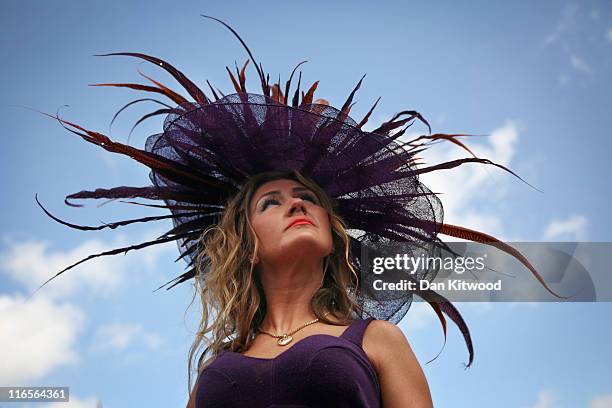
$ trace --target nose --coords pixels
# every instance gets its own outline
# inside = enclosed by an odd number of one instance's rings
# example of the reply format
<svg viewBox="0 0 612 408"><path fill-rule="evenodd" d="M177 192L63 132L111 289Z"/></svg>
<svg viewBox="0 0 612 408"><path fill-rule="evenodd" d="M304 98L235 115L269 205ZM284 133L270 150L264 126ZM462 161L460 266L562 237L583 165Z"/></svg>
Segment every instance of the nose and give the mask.
<svg viewBox="0 0 612 408"><path fill-rule="evenodd" d="M289 210L289 215L293 215L296 211L302 211L305 215L306 213L306 207L304 203L304 200L300 198L295 198L291 203Z"/></svg>

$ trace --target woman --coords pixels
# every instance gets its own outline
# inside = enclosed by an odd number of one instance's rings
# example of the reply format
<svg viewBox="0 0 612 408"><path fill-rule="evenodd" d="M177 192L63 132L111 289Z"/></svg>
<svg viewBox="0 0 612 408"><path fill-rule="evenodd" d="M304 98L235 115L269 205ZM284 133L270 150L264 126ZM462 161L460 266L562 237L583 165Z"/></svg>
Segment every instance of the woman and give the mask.
<svg viewBox="0 0 612 408"><path fill-rule="evenodd" d="M349 296L349 288L355 288L359 279L349 260L349 238L326 193L312 181L295 172L268 172L252 177L227 206L219 224L207 237L204 254L208 255L210 271L201 287L202 304L205 311L209 300L228 312L218 317L211 329L203 318L200 338L210 329L217 341L212 347L218 355L212 364L204 364L187 407L222 406L266 406L273 403L298 404L302 406L367 407L381 406L381 397L385 407L431 407L432 403L427 384L420 366L402 332L397 326L384 320L355 319L360 306ZM229 322L237 327L238 337L227 351L221 351L224 326ZM290 333L292 338L286 344L269 333ZM279 369L282 378L271 384L271 372ZM271 400L270 392L280 399Z"/></svg>
<svg viewBox="0 0 612 408"><path fill-rule="evenodd" d="M262 94L247 93L245 71L248 62L235 75L226 67L236 93L225 96L210 85L210 94L205 93L176 68L161 59L138 53L109 54L140 58L159 66L181 83L189 98L142 74L152 85L122 83L99 86L128 87L167 97L175 106L148 97L132 102L154 102L164 106L138 120L166 114L163 132L149 137L144 150L113 141L106 136L56 117L62 125L88 142L136 160L150 168L152 185L144 187L123 186L75 193L65 197L68 205L75 199L134 199L163 200L163 205L128 203L170 210L170 214L121 221L92 227L66 223L43 209L53 219L74 229L91 230L122 227L134 223L171 219L174 227L157 239L92 255L62 270L55 277L88 259L175 241L189 270L166 284L169 288L194 278L204 308L200 328L189 356L190 386L193 360L204 343L209 343L197 360L198 382L190 393L190 406L265 406L282 403L291 406L432 406L424 375L402 332L395 325L406 315L415 294L431 304L446 331L445 314L459 326L469 351L468 367L473 362L473 349L468 327L452 303L432 290L372 291L373 275L359 257L362 249L399 242L409 256L436 255L447 246L437 236L443 234L493 245L516 257L541 280L529 262L511 247L484 233L444 223L441 201L419 181L420 174L453 168L470 162L494 165L515 174L502 166L474 156L425 167L419 164L417 155L436 141L449 141L471 153L457 138L466 135L428 134L401 143L399 138L416 120L430 126L417 111L402 111L369 133L362 129L376 105L358 123L348 116L358 84L339 110L323 99L313 100L318 81L301 94L301 72L292 98L288 97L297 65L283 88L280 80L273 85L235 30L216 18L244 44L259 78ZM405 279L433 280L437 271L425 269L406 273Z"/></svg>

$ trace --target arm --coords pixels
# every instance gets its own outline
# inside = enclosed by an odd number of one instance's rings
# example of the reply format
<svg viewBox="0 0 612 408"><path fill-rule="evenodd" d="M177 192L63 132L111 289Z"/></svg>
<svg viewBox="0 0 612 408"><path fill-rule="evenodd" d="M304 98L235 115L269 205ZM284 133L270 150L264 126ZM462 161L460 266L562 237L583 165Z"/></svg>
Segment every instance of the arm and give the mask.
<svg viewBox="0 0 612 408"><path fill-rule="evenodd" d="M401 329L394 324L383 320L375 320L369 324L364 336L363 347L370 358L379 378L381 388L383 407L388 408L403 407L416 408L432 408L433 404L427 381L419 363Z"/></svg>

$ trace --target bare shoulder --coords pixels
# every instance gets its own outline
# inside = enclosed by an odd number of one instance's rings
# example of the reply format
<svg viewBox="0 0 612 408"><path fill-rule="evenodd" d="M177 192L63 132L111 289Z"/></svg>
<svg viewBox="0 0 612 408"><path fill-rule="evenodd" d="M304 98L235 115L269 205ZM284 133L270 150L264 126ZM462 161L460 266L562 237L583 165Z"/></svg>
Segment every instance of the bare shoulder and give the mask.
<svg viewBox="0 0 612 408"><path fill-rule="evenodd" d="M396 325L385 320L373 320L368 325L364 334L362 347L370 359L375 368L380 368L386 358L392 357L394 353L401 353L406 351L410 346L402 330Z"/></svg>
<svg viewBox="0 0 612 408"><path fill-rule="evenodd" d="M362 347L368 356L379 378L384 406L396 407L432 408L432 401L430 391L423 371L403 331L395 324L382 320L374 320L369 323L364 334Z"/></svg>
<svg viewBox="0 0 612 408"><path fill-rule="evenodd" d="M368 325L366 331L366 335L369 335L370 337L389 336L400 337L398 336L405 337L402 331L397 325L385 320L372 320Z"/></svg>

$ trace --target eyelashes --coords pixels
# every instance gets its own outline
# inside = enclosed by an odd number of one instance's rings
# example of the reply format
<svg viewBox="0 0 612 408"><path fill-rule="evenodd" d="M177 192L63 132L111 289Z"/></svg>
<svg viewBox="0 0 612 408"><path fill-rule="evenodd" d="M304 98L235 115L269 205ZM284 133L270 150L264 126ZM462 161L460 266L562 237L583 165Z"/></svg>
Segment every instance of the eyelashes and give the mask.
<svg viewBox="0 0 612 408"><path fill-rule="evenodd" d="M279 204L279 201L276 199L270 198L268 198L264 200L260 208L261 211L263 211L271 204Z"/></svg>
<svg viewBox="0 0 612 408"><path fill-rule="evenodd" d="M260 211L263 211L269 207L269 205L274 204L278 205L280 202L278 199L269 197L271 198L266 198L262 203L260 207ZM298 196L303 200L308 201L309 201L314 204L318 205L318 201L317 199L313 194L309 193L303 193Z"/></svg>

